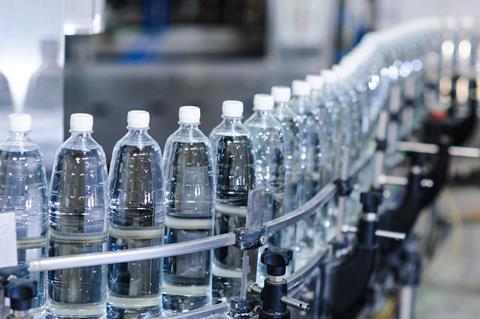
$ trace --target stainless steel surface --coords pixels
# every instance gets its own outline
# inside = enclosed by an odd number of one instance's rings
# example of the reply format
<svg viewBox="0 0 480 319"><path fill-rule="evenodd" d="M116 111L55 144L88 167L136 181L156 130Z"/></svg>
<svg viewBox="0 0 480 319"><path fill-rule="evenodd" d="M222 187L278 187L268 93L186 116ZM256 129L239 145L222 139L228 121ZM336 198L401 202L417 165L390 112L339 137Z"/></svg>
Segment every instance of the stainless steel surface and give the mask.
<svg viewBox="0 0 480 319"><path fill-rule="evenodd" d="M376 151L375 155L374 172L374 178L373 187L376 189L381 186L378 181L378 176L381 176L383 173L383 168L385 155L385 151ZM386 111L382 111L380 114L377 135L377 141L381 141L385 140L387 132L388 120L388 115Z"/></svg>
<svg viewBox="0 0 480 319"><path fill-rule="evenodd" d="M414 317L414 308L413 310L414 302L414 297L415 287L411 286L403 286L400 288L399 295L398 318L399 319L413 319Z"/></svg>
<svg viewBox="0 0 480 319"><path fill-rule="evenodd" d="M44 156L47 170L51 168L56 149L63 139L63 78L64 56L63 13L63 0L1 0L0 6L0 141L5 138L8 132L7 114L13 112L26 112L32 114L32 139L39 144Z"/></svg>
<svg viewBox="0 0 480 319"><path fill-rule="evenodd" d="M381 185L389 185L404 186L408 185L408 178L399 176L380 175L378 178L378 183Z"/></svg>
<svg viewBox="0 0 480 319"><path fill-rule="evenodd" d="M207 307L172 316L167 316L167 318L182 319L194 319L215 318L223 318L227 315L230 310L230 306L228 302L224 302ZM165 318L165 315L160 317L156 317L155 319Z"/></svg>
<svg viewBox="0 0 480 319"><path fill-rule="evenodd" d="M281 302L284 304L302 311L308 311L310 308L309 304L297 299L291 297L285 296L281 298Z"/></svg>
<svg viewBox="0 0 480 319"><path fill-rule="evenodd" d="M478 148L468 147L464 147L451 146L448 150L450 155L456 157L460 157L476 159L480 158L480 149Z"/></svg>
<svg viewBox="0 0 480 319"><path fill-rule="evenodd" d="M413 142L408 142L402 141L397 143L397 151L406 152L413 152L430 154L434 154L438 153L438 146L433 144L429 144Z"/></svg>
<svg viewBox="0 0 480 319"><path fill-rule="evenodd" d="M395 146L398 140L399 125L399 121L388 121L387 134L386 138L388 143L387 152L389 154L395 151ZM401 91L400 87L398 83L394 83L391 88L390 96L389 101L390 101L389 110L391 115L399 115L400 109Z"/></svg>
<svg viewBox="0 0 480 319"><path fill-rule="evenodd" d="M438 153L439 149L438 145L432 144L413 142L397 142L397 151L406 152L413 152L430 154L434 154ZM448 151L449 155L455 157L459 157L476 159L480 158L480 148L469 147L449 146Z"/></svg>
<svg viewBox="0 0 480 319"><path fill-rule="evenodd" d="M342 231L342 225L344 225L346 208L346 200L345 196L339 196L338 199L337 222L335 233L335 239L340 243L343 239L344 234ZM341 181L346 181L349 176L349 151L348 147L342 147L341 168L340 177Z"/></svg>
<svg viewBox="0 0 480 319"><path fill-rule="evenodd" d="M391 231L383 230L376 230L375 234L376 236L398 240L403 240L406 238L406 234L404 233L395 232ZM342 228L343 232L357 233L357 227L348 225L344 225Z"/></svg>
<svg viewBox="0 0 480 319"><path fill-rule="evenodd" d="M246 300L249 287L249 282L256 280L257 269L258 249L251 249L243 251L243 268L241 281L240 298ZM249 192L248 204L248 208L245 227L246 230L258 229L262 223L263 212L262 208L263 190L253 190Z"/></svg>
<svg viewBox="0 0 480 319"><path fill-rule="evenodd" d="M228 233L199 240L187 241L179 243L153 247L96 253L79 255L47 258L29 262L29 271L34 272L81 267L97 265L118 263L164 257L174 256L233 245L235 242L235 233Z"/></svg>

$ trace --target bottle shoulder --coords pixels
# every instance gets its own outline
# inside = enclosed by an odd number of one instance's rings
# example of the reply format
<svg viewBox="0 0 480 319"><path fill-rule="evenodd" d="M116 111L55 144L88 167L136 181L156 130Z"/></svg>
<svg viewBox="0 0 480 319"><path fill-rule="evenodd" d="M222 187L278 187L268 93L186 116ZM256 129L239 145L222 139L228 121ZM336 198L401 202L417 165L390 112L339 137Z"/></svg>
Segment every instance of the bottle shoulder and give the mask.
<svg viewBox="0 0 480 319"><path fill-rule="evenodd" d="M233 122L229 122L225 120L224 120L214 128L209 135L210 140L214 139L219 136L250 136L250 132L246 126L242 123L239 121Z"/></svg>
<svg viewBox="0 0 480 319"><path fill-rule="evenodd" d="M77 135L71 135L61 146L61 148L76 150L81 151L89 151L98 150L102 152L103 154L103 150L100 144L95 141L91 136Z"/></svg>
<svg viewBox="0 0 480 319"><path fill-rule="evenodd" d="M141 150L141 151L145 150L152 153L157 153L161 154L161 148L157 142L148 134L142 134L140 135L127 133L119 140L116 143L113 150L113 154L116 154L120 149L125 148L130 148L136 151Z"/></svg>
<svg viewBox="0 0 480 319"><path fill-rule="evenodd" d="M250 118L245 121L245 126L252 134L252 130L259 129L269 129L274 128L278 129L281 125L281 123L271 114L260 114L254 113Z"/></svg>
<svg viewBox="0 0 480 319"><path fill-rule="evenodd" d="M41 152L37 144L30 142L25 143L23 142L19 143L14 141L8 141L10 142L5 142L1 144L0 145L0 152L24 153L26 153L38 154L39 157L43 157Z"/></svg>

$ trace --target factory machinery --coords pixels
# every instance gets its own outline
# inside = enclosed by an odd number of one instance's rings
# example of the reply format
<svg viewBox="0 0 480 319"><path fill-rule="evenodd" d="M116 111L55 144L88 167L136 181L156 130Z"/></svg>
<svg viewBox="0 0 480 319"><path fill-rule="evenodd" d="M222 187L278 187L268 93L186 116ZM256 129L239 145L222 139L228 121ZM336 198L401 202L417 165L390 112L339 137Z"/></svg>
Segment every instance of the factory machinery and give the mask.
<svg viewBox="0 0 480 319"><path fill-rule="evenodd" d="M29 279L29 273L174 256L234 245L243 251L243 269L240 295L225 302L174 316L178 318L372 318L387 296L395 296L398 318L412 318L415 288L421 279L422 259L418 244L412 230L420 214L435 201L446 182L451 157L480 158L480 149L460 146L473 134L477 121L476 33L468 19L459 24L445 19L432 18L414 22L391 29L368 34L356 49L344 58L344 65L372 61L378 64L374 73L365 69L370 110L371 134L362 146L342 145L339 176L298 209L262 224L261 190L250 191L246 225L232 232L198 240L145 248L41 259L22 266L0 269L1 298L9 298L10 318L29 318L28 310L35 295L35 283ZM301 268L287 275L287 267L296 254L288 247L267 247L261 255L261 262L266 265L268 275L263 284L256 283L257 253L268 241L268 236L318 213L326 205L335 206L335 231L322 250L313 255Z"/></svg>

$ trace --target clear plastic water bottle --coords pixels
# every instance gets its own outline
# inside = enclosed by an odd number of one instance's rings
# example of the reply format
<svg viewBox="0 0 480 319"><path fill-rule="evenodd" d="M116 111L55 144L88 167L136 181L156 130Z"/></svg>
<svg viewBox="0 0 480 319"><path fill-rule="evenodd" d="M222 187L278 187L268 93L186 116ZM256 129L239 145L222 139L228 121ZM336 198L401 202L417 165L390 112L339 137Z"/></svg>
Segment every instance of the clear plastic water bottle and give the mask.
<svg viewBox="0 0 480 319"><path fill-rule="evenodd" d="M310 98L311 88L307 81L296 80L292 82L292 90L293 96L290 102L290 106L299 118L301 125L302 146L301 150L302 158L302 180L303 190L300 201L302 204L312 198L321 187L322 175L321 177L322 167L321 136L320 134L321 130L317 110L314 109Z"/></svg>
<svg viewBox="0 0 480 319"><path fill-rule="evenodd" d="M169 244L212 237L214 224L213 215L215 192L214 166L211 147L208 138L199 130L200 118L200 108L193 106L182 106L179 110L179 129L168 138L165 146L164 161L166 208L165 225L165 244ZM212 250L164 258L163 287L163 310L165 314L179 313L191 310L211 304L212 298L212 281L211 262Z"/></svg>
<svg viewBox="0 0 480 319"><path fill-rule="evenodd" d="M334 149L334 161L335 165L333 169L333 177L338 179L341 167L341 146L349 146L351 143L351 130L349 126L349 107L344 96L343 97L338 85L338 77L332 70L323 70L321 74L325 82L324 94L326 98L326 102L325 104L329 112L334 133L332 137L334 140L334 145L338 145Z"/></svg>
<svg viewBox="0 0 480 319"><path fill-rule="evenodd" d="M263 191L266 199L264 206L262 223L266 222L283 215L283 189L285 181L285 175L283 143L283 135L281 129L281 124L277 121L273 115L273 111L274 101L272 96L267 94L256 94L254 97L254 113L245 121L245 125L250 132L254 148L255 166L255 189Z"/></svg>
<svg viewBox="0 0 480 319"><path fill-rule="evenodd" d="M48 203L45 170L42 155L37 145L30 140L29 133L31 129L31 115L20 113L9 114L9 137L0 144L0 213L15 213L16 220L18 264L23 264L35 259L45 258L46 246L46 239L48 223ZM38 293L33 303L31 312L35 315L41 315L45 304L45 273L32 273L32 278L38 282Z"/></svg>
<svg viewBox="0 0 480 319"><path fill-rule="evenodd" d="M128 132L114 147L109 177L110 205L109 251L129 249L154 246L163 244L164 226L164 210L163 177L161 165L162 161L161 149L154 139L148 134L149 124L149 113L145 111L129 111L128 116ZM161 285L162 263L161 258L108 265L108 282L109 286L108 303L108 318L153 318L161 315Z"/></svg>
<svg viewBox="0 0 480 319"><path fill-rule="evenodd" d="M57 152L51 181L50 208L50 222L49 257L53 257L89 253L101 252L106 250L108 233L108 180L105 155L103 149L92 137L93 119L92 115L81 113L71 114L70 123L71 136L65 141ZM48 293L47 318L106 318L106 297L107 267L103 265L48 271Z"/></svg>
<svg viewBox="0 0 480 319"><path fill-rule="evenodd" d="M330 101L326 100L324 89L324 79L319 75L312 75L306 75L306 79L312 88L310 97L313 108L316 112L320 131L322 160L321 171L321 176L320 187L323 187L334 180L335 152L337 147L334 143L333 135L334 128L332 127L330 115L326 105ZM335 231L335 214L336 212L332 203L327 203L321 208L321 213L317 214L315 222L316 228L323 231L316 232L317 237L315 241L319 249L323 248L326 242L333 238Z"/></svg>
<svg viewBox="0 0 480 319"><path fill-rule="evenodd" d="M322 182L322 162L320 124L317 114L310 99L311 87L306 81L295 80L292 84L292 89L293 97L290 102L290 106L299 118L301 135L301 184L303 188L300 197L299 203L303 204L312 198L320 190ZM316 248L317 241L316 240L319 230L315 228L317 216L312 216L310 219L299 222L297 226L297 242L295 262L295 267L304 265Z"/></svg>
<svg viewBox="0 0 480 319"><path fill-rule="evenodd" d="M239 101L223 101L222 112L223 121L211 131L210 138L215 157L217 186L215 210L216 214L215 221L215 235L230 232L237 228L245 226L249 191L254 188L255 182L254 155L250 132L242 123L243 103ZM221 299L239 296L242 271L242 250L233 246L214 249L213 282L214 299Z"/></svg>
<svg viewBox="0 0 480 319"><path fill-rule="evenodd" d="M310 74L306 76L306 81L310 84L311 90L310 98L314 109L317 113L317 118L319 122L319 126L321 138L322 166L322 174L321 187L325 186L327 183L332 182L334 177L333 173L334 161L334 150L336 146L333 139L334 129L332 126L330 115L326 106L326 98L324 90L324 79L319 75Z"/></svg>
<svg viewBox="0 0 480 319"><path fill-rule="evenodd" d="M288 214L299 207L299 201L302 190L301 179L301 161L301 141L302 143L300 119L290 107L289 103L291 96L291 88L284 86L275 86L270 90L275 103L274 108L274 115L279 122L282 128L285 175L284 196L283 202L284 214ZM297 246L296 239L297 225L291 225L283 230L281 234L281 243L282 247L295 250ZM291 273L295 268L294 257L287 268L287 274Z"/></svg>
<svg viewBox="0 0 480 319"><path fill-rule="evenodd" d="M245 121L245 125L250 132L254 148L255 164L255 189L262 192L262 201L261 205L262 213L262 223L264 223L284 215L284 198L285 174L284 157L283 136L280 123L275 118L273 114L274 101L272 96L267 94L256 94L253 101L254 107L254 113ZM290 241L288 229L270 235L267 244L278 247L288 247ZM261 263L259 258L257 277L257 282L263 282L266 275L266 266ZM263 251L263 249L259 249L259 256Z"/></svg>
<svg viewBox="0 0 480 319"><path fill-rule="evenodd" d="M288 213L298 208L302 189L301 180L301 143L302 139L301 134L300 118L296 114L289 106L291 95L291 88L284 86L275 86L270 90L275 103L274 110L274 114L276 118L280 123L282 129L284 153L285 178L284 197L283 204L285 213ZM296 241L293 238L293 243Z"/></svg>

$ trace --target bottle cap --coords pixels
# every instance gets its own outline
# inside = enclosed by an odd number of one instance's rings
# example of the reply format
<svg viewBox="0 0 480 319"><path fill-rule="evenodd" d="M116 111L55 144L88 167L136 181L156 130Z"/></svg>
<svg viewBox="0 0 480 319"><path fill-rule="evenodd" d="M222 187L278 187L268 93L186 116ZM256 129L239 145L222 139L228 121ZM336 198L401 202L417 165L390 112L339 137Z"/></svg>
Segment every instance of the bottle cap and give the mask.
<svg viewBox="0 0 480 319"><path fill-rule="evenodd" d="M235 100L227 100L222 103L222 115L226 117L242 117L243 113L243 102Z"/></svg>
<svg viewBox="0 0 480 319"><path fill-rule="evenodd" d="M324 78L326 83L333 83L337 81L337 77L335 73L333 71L329 70L323 70L321 74Z"/></svg>
<svg viewBox="0 0 480 319"><path fill-rule="evenodd" d="M272 96L268 94L255 94L253 103L254 105L254 110L262 110L266 111L273 110L274 102L274 100Z"/></svg>
<svg viewBox="0 0 480 319"><path fill-rule="evenodd" d="M149 128L150 117L149 112L140 110L133 110L128 112L127 119L127 124L129 128Z"/></svg>
<svg viewBox="0 0 480 319"><path fill-rule="evenodd" d="M71 131L84 132L88 132L92 131L93 125L93 116L89 114L85 113L75 113L71 115L70 120L70 129Z"/></svg>
<svg viewBox="0 0 480 319"><path fill-rule="evenodd" d="M12 113L8 115L9 125L9 131L14 132L26 132L31 130L31 118L30 114L24 113Z"/></svg>
<svg viewBox="0 0 480 319"><path fill-rule="evenodd" d="M291 90L289 87L283 86L273 86L271 90L271 94L273 97L274 101L279 102L287 102L290 100L291 96Z"/></svg>
<svg viewBox="0 0 480 319"><path fill-rule="evenodd" d="M298 80L294 80L292 83L292 89L293 95L301 96L305 96L310 94L311 87L310 86L306 81Z"/></svg>
<svg viewBox="0 0 480 319"><path fill-rule="evenodd" d="M191 124L196 124L200 123L200 108L196 106L181 106L179 109L179 121L180 123Z"/></svg>
<svg viewBox="0 0 480 319"><path fill-rule="evenodd" d="M323 79L320 75L310 74L306 76L306 81L308 82L312 89L317 90L322 89L324 83Z"/></svg>

